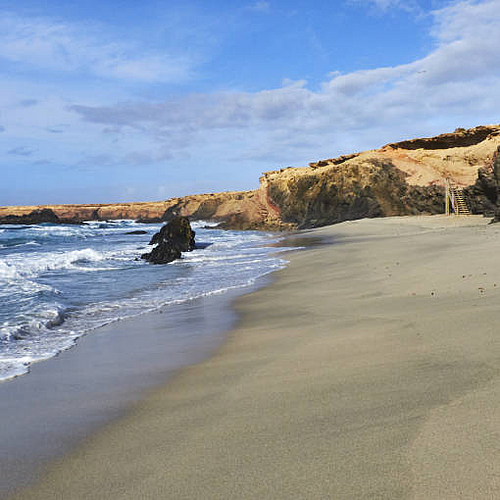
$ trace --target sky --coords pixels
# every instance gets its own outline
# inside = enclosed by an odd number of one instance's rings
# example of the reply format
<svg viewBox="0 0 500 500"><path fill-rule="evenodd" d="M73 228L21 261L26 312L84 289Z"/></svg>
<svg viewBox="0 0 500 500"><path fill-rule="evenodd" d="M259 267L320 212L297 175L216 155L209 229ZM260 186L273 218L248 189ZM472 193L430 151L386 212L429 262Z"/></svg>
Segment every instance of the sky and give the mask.
<svg viewBox="0 0 500 500"><path fill-rule="evenodd" d="M150 201L198 193L254 189L262 172L383 146L388 143L500 122L500 0L265 0L190 0L178 1L132 0L0 0L0 205Z"/></svg>

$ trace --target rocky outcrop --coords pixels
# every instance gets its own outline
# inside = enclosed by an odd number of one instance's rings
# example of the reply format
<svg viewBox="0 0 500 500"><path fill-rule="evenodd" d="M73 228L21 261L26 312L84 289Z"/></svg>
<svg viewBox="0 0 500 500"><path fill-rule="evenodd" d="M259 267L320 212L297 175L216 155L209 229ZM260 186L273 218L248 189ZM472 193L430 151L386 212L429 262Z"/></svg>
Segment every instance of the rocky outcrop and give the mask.
<svg viewBox="0 0 500 500"><path fill-rule="evenodd" d="M189 221L186 217L178 217L180 216L174 218L167 224L162 227L160 231L154 234L149 244L152 245L161 243L165 241L179 249L181 251L192 251L195 247L195 233L191 228Z"/></svg>
<svg viewBox="0 0 500 500"><path fill-rule="evenodd" d="M447 149L461 147L468 147L476 145L482 142L488 137L498 135L500 132L497 127L491 126L480 126L470 129L457 128L453 133L446 133L434 137L409 140L391 144L388 144L385 148L414 150L419 149L435 150L440 149Z"/></svg>
<svg viewBox="0 0 500 500"><path fill-rule="evenodd" d="M469 199L475 207L474 213L483 213L491 210L495 203L496 189L492 184L490 171L495 153L500 144L500 126L487 126L467 130L461 129L433 138L418 139L391 144L378 150L367 151L313 163L309 167L292 169L288 168L265 173L261 179L261 188L268 192L269 198L278 209L281 223L288 223L300 227L311 227L365 217L376 217L394 215L409 215L422 213L435 214L444 212L444 179L449 178L460 187L471 186Z"/></svg>
<svg viewBox="0 0 500 500"><path fill-rule="evenodd" d="M500 147L499 147L494 157L493 162L493 176L496 182L496 198L495 200L496 204L494 214L494 219L490 222L495 223L500 222Z"/></svg>
<svg viewBox="0 0 500 500"><path fill-rule="evenodd" d="M80 221L73 218L60 218L50 209L45 208L38 210L34 210L27 214L16 215L10 214L0 218L0 224L20 224L27 225L47 223L60 224L80 224Z"/></svg>
<svg viewBox="0 0 500 500"><path fill-rule="evenodd" d="M435 213L444 207L444 194L441 189L435 186L409 186L406 181L406 174L395 167L391 160L380 160L376 158L369 158L350 163L343 163L321 171L305 169L301 172L290 172L286 175L274 172L266 173L261 181L266 187L273 202L279 208L282 222L288 223L300 228L314 227L367 217L371 218L384 216L426 213Z"/></svg>
<svg viewBox="0 0 500 500"><path fill-rule="evenodd" d="M156 245L151 252L141 255L141 258L153 264L163 264L168 263L181 257L182 252L194 250L196 246L195 241L195 233L191 228L189 221L186 217L175 217L169 223L162 227L160 231L153 236L149 244Z"/></svg>
<svg viewBox="0 0 500 500"><path fill-rule="evenodd" d="M470 207L473 213L482 213L485 215L494 217L492 223L500 222L500 145L493 156L490 168L483 168L478 170L478 177L474 185L464 189Z"/></svg>
<svg viewBox="0 0 500 500"><path fill-rule="evenodd" d="M344 162L356 157L359 156L359 153L355 153L353 154L340 156L340 157L317 161L318 162L313 162L309 163L309 167L313 168L318 168L327 166L332 165L337 165Z"/></svg>
<svg viewBox="0 0 500 500"><path fill-rule="evenodd" d="M473 214L482 214L486 216L494 216L499 199L498 198L498 180L496 179L492 169L480 168L478 171L478 176L476 182L472 185L463 189L469 208Z"/></svg>
<svg viewBox="0 0 500 500"><path fill-rule="evenodd" d="M8 206L0 207L0 217L4 217L8 215L16 215L20 216L28 214L33 211L38 210L49 209L60 219L84 221L91 220L99 220L103 221L121 219L132 219L160 217L169 205L168 201L107 204L77 204L28 206Z"/></svg>

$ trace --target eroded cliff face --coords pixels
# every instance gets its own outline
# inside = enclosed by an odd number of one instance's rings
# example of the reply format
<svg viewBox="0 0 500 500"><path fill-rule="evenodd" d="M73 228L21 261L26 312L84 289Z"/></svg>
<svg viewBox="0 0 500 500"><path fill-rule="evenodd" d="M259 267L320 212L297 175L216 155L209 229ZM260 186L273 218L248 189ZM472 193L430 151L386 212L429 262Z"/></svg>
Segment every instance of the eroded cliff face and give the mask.
<svg viewBox="0 0 500 500"><path fill-rule="evenodd" d="M319 170L306 169L298 173L295 168L280 173L272 172L265 174L262 183L268 191L271 200L280 210L281 221L292 224L299 228L314 227L367 217L376 217L424 213L439 213L444 205L444 194L438 186L411 186L406 181L406 174L395 167L390 159L372 157L344 163Z"/></svg>
<svg viewBox="0 0 500 500"><path fill-rule="evenodd" d="M457 185L465 187L473 213L495 212L498 194L497 181L493 173L493 166L500 143L500 124L458 130L435 137L416 139L389 144L379 149L357 153L311 163L307 167L282 169L263 173L258 190L252 191L194 195L157 202L92 205L67 205L19 207L0 207L0 216L25 214L37 209L49 208L60 218L84 220L101 220L125 218L170 221L175 215L185 216L193 220L199 219L219 222L222 228L279 230L320 226L357 218L427 213L434 214L444 212L444 179L448 177Z"/></svg>
<svg viewBox="0 0 500 500"><path fill-rule="evenodd" d="M168 221L177 215L186 216L193 220L208 220L218 222L221 228L244 229L280 229L284 227L281 223L279 216L279 211L268 199L266 190L261 187L255 191L235 192L218 194L196 195L175 199L173 204L163 213L163 219ZM271 211L272 217L268 216Z"/></svg>
<svg viewBox="0 0 500 500"><path fill-rule="evenodd" d="M233 213L243 209L253 214L252 201L255 195L254 190L244 192L228 192L213 194L192 195L180 198L174 198L163 201L109 204L83 204L24 206L12 206L0 207L0 218L10 215L21 216L29 213L35 210L50 209L60 218L84 221L89 220L104 220L131 219L149 221L169 221L176 215L188 216L192 219L223 220Z"/></svg>
<svg viewBox="0 0 500 500"><path fill-rule="evenodd" d="M484 181L491 170L495 153L500 144L500 126L482 126L467 130L461 129L435 137L410 140L387 145L379 149L357 153L311 163L308 167L296 168L291 167L264 173L260 180L260 186L255 192L247 192L237 200L220 206L215 203L207 212L206 207L210 200L201 203L198 208L193 206L193 199L179 199L175 209L177 213L195 218L203 214L221 222L221 227L243 229L287 229L313 227L366 217L444 213L444 178L451 178L455 184L462 187L475 185L479 175ZM485 193L487 186L485 182L475 188L472 204L475 213L482 213L486 208L493 209Z"/></svg>
<svg viewBox="0 0 500 500"><path fill-rule="evenodd" d="M82 221L91 220L133 219L159 217L163 214L168 205L168 202L160 202L127 203L113 204L70 204L52 205L0 207L0 217L11 215L22 215L27 214L35 210L46 209L52 210L59 218L66 219L74 219Z"/></svg>
<svg viewBox="0 0 500 500"><path fill-rule="evenodd" d="M492 189L488 182L496 151L500 144L500 126L487 126L466 130L458 129L453 133L387 145L379 149L312 163L306 168L289 168L265 173L261 179L261 188L267 190L270 199L279 210L281 222L288 223L300 228L317 226L366 217L442 213L444 209L444 179L448 177L459 186L475 186L475 190L470 190L471 204L475 213L482 213L487 209L492 210L492 204L487 195ZM478 174L482 180L478 186Z"/></svg>
<svg viewBox="0 0 500 500"><path fill-rule="evenodd" d="M476 182L472 185L465 188L464 191L470 207L473 213L481 213L488 216L494 216L494 222L500 222L500 145L495 152L490 166L478 169L478 176Z"/></svg>

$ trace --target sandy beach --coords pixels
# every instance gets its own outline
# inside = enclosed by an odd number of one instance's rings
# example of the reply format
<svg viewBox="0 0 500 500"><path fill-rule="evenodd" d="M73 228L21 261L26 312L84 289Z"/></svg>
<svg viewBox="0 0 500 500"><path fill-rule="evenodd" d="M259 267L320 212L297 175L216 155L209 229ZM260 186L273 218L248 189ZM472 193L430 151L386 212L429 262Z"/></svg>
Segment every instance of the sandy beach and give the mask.
<svg viewBox="0 0 500 500"><path fill-rule="evenodd" d="M50 465L36 483L12 497L18 499L328 499L500 499L500 336L497 325L500 295L500 225L487 225L488 219L478 217L432 217L404 217L353 221L301 233L296 238L322 237L326 242L289 255L290 266L276 273L273 284L236 300L240 320L226 342L207 360L180 370L168 383L148 394L129 412L90 436L72 452Z"/></svg>

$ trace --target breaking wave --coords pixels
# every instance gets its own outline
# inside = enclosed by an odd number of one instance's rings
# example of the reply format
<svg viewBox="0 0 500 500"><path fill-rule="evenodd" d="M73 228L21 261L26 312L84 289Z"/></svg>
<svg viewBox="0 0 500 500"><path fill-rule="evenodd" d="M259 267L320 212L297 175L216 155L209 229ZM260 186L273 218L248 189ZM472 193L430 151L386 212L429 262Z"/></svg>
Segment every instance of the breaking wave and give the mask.
<svg viewBox="0 0 500 500"><path fill-rule="evenodd" d="M276 236L258 232L221 231L216 229L205 229L206 222L193 223L197 240L205 247L184 254L182 259L163 266L151 265L140 259L152 236L162 226L141 224L131 221L99 222L93 221L80 226L52 226L0 227L0 380L10 378L27 372L31 363L54 356L59 352L72 346L78 337L103 325L156 310L164 306L247 286L260 277L284 266L285 261L275 253L280 249L264 246L272 240L276 241ZM141 235L127 234L130 230L139 228L148 232Z"/></svg>

